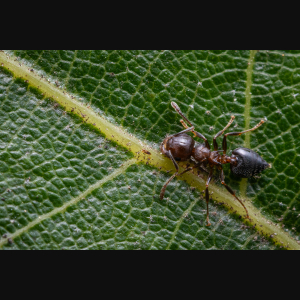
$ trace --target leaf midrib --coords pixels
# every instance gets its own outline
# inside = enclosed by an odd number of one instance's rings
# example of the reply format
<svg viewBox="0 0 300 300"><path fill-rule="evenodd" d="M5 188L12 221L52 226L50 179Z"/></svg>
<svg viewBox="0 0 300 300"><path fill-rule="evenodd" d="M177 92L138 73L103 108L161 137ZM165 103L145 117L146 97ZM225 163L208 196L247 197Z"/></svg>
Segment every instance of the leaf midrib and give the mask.
<svg viewBox="0 0 300 300"><path fill-rule="evenodd" d="M41 79L38 72L30 72L27 66L19 64L13 57L11 58L4 52L0 52L0 64L13 73L15 77L19 77L28 80L29 83L43 92L46 97L50 97L64 107L65 111L74 113L83 119L85 122L95 126L111 140L128 149L134 153L135 158L130 160L119 169L114 172L119 174L126 170L125 166L140 162L149 164L155 167L160 168L164 171L174 170L172 163L160 153L122 128L114 125L98 114L85 106L80 102L75 97L65 93L45 79ZM300 249L300 245L287 233L277 225L268 220L261 214L259 210L252 205L250 199L243 197L246 201L246 205L249 213L250 220L245 221L255 227L259 233L270 237L271 235L274 241L290 249ZM214 199L223 204L232 212L237 213L242 216L244 215L244 210L226 191L223 187L220 187L215 184L211 184L210 189L214 194ZM254 61L255 50L252 50L250 54L249 63L247 71L247 84L246 91L249 91L246 101L249 109L245 110L246 130L250 123L250 106L251 96L250 92L252 81L251 79ZM205 183L203 179L192 173L186 173L182 177L186 182L195 187L201 191L205 188ZM58 210L64 210L78 200L84 197L83 195L92 191L92 186L85 192L67 203ZM9 237L16 237L38 223L40 219L37 219L15 233ZM185 214L189 212L197 202L190 205L178 222L176 228L173 237L179 229ZM246 134L245 147L250 143L250 137ZM142 153L143 148L151 152L151 156ZM42 220L46 219L47 214L40 217ZM99 187L101 181L96 184L94 188ZM241 183L242 189L247 183ZM3 242L1 241L0 248Z"/></svg>
<svg viewBox="0 0 300 300"><path fill-rule="evenodd" d="M244 116L245 120L245 126L244 130L248 130L250 127L250 122L251 118L250 114L251 110L251 96L252 78L254 62L254 58L257 51L258 50L251 50L250 52L250 56L248 62L248 67L246 72L247 76L246 84L245 97L246 99ZM246 194L248 182L248 178L244 178L241 180L240 187L240 194L241 198L246 198ZM248 134L245 134L244 147L246 148L250 148L250 133L246 133Z"/></svg>

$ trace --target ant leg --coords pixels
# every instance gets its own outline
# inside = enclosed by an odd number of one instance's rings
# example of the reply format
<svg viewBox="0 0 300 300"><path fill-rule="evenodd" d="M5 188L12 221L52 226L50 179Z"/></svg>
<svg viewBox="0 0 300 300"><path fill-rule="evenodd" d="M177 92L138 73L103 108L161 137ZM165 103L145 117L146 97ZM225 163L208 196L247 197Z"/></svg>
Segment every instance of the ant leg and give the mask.
<svg viewBox="0 0 300 300"><path fill-rule="evenodd" d="M193 132L194 130L194 126L191 127L186 129L178 133L168 136L168 140L173 137L181 134L189 132Z"/></svg>
<svg viewBox="0 0 300 300"><path fill-rule="evenodd" d="M176 110L176 111L189 125L193 127L193 130L189 130L192 131L198 137L204 140L207 148L210 149L210 146L207 140L201 133L194 131L194 127L191 122L187 119L181 111L179 107L175 102L171 102L172 107ZM187 128L187 126L183 121L181 122L184 127Z"/></svg>
<svg viewBox="0 0 300 300"><path fill-rule="evenodd" d="M210 148L210 146L207 139L200 133L196 131L193 131L197 136L198 137L204 140L205 141L205 145L209 150Z"/></svg>
<svg viewBox="0 0 300 300"><path fill-rule="evenodd" d="M217 138L223 134L226 129L228 129L228 128L232 123L235 118L235 116L231 116L231 120L229 122L224 128L224 129L219 132L215 135L214 140L213 138L214 151L217 151L218 149L218 145L216 141Z"/></svg>
<svg viewBox="0 0 300 300"><path fill-rule="evenodd" d="M249 217L247 209L240 199L236 196L234 191L225 183L225 178L223 169L221 169L220 178L221 182L229 192L230 193L237 199L244 208L246 212L246 218L250 218Z"/></svg>
<svg viewBox="0 0 300 300"><path fill-rule="evenodd" d="M178 176L178 172L177 172L173 174L164 185L161 190L160 195L160 199L163 200L164 196L167 186L171 181L173 178L174 180L174 176L175 178L177 174Z"/></svg>
<svg viewBox="0 0 300 300"><path fill-rule="evenodd" d="M170 150L166 150L164 145L162 145L162 153L172 160L173 163L175 167L176 171L169 179L164 185L161 190L160 197L161 201L163 199L165 192L167 186L172 179L177 175L178 175L179 167L172 154Z"/></svg>
<svg viewBox="0 0 300 300"><path fill-rule="evenodd" d="M213 175L213 168L211 168L208 178L206 182L206 196L207 212L207 216L206 220L207 222L207 226L210 226L211 224L209 220L209 209L208 205L209 201L209 192L208 187Z"/></svg>
<svg viewBox="0 0 300 300"><path fill-rule="evenodd" d="M200 133L193 130L192 132L194 135L194 137L198 137L204 140L205 142L206 147L209 149L210 149L210 146L206 138ZM185 128L188 128L187 124L182 120L180 120L180 121Z"/></svg>
<svg viewBox="0 0 300 300"><path fill-rule="evenodd" d="M185 122L181 119L180 121L184 128L188 129L189 128ZM192 132L194 135L195 138L197 136L194 131Z"/></svg>
<svg viewBox="0 0 300 300"><path fill-rule="evenodd" d="M175 167L177 173L178 173L179 167L172 154L170 150L166 150L163 144L161 149L163 154L167 156L167 157L171 159Z"/></svg>
<svg viewBox="0 0 300 300"><path fill-rule="evenodd" d="M226 141L227 136L238 136L245 133L256 130L258 128L264 123L264 120L261 120L256 126L248 130L240 132L232 132L225 134L223 140L222 144L223 148L223 153L226 154L227 148L227 139Z"/></svg>
<svg viewBox="0 0 300 300"><path fill-rule="evenodd" d="M190 167L185 170L179 174L178 173L178 166L172 155L170 151L168 151L170 156L172 157L173 164L174 164L176 169L176 173L173 174L167 181L164 185L161 190L160 197L161 201L164 197L164 196L166 189L168 185L177 175L180 176L189 171L199 166L199 164L197 164L193 167Z"/></svg>

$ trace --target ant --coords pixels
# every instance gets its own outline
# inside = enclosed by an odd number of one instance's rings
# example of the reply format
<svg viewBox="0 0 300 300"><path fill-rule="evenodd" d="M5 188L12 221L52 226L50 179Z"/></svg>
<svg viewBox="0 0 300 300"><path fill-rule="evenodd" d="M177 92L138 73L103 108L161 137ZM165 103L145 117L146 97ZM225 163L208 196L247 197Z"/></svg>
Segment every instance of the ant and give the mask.
<svg viewBox="0 0 300 300"><path fill-rule="evenodd" d="M181 111L179 107L175 102L171 102L172 106L176 111L184 120L180 120L182 124L186 129L178 133L166 137L163 141L160 147L161 152L166 156L171 159L175 167L176 171L163 186L160 195L160 199L163 199L167 186L174 177L178 175L179 176L195 168L200 167L200 164L204 163L208 163L210 169L206 184L206 192L205 192L207 207L207 226L211 225L209 221L209 210L208 206L209 200L209 194L208 187L213 175L213 171L215 167L220 171L220 178L221 182L225 187L240 203L244 208L246 212L246 218L249 218L247 209L240 199L236 195L234 191L225 183L225 179L222 164L229 163L232 171L234 174L242 178L246 178L254 176L271 166L259 155L250 149L241 147L234 150L233 149L231 157L226 155L227 147L227 136L238 136L247 132L253 131L261 126L265 122L262 120L254 127L248 130L240 132L231 132L224 135L222 145L223 150L218 150L218 145L216 139L224 133L232 123L235 117L231 115L231 119L224 129L217 133L213 140L214 151L210 151L210 146L206 138L200 133L194 130L195 127L192 124L184 115ZM179 174L179 168L176 161L186 161L192 158L197 162L193 167L188 168ZM192 132L194 136L204 140L205 144L195 145L194 139L185 133ZM184 121L185 120L190 126L189 128ZM223 154L218 153L223 151Z"/></svg>

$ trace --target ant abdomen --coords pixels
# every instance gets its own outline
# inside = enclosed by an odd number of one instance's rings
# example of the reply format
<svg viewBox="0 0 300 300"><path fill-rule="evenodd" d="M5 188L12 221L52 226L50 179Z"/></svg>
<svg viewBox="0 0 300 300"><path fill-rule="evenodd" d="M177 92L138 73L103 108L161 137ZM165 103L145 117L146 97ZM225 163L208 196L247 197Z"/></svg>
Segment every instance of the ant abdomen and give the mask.
<svg viewBox="0 0 300 300"><path fill-rule="evenodd" d="M176 161L184 161L188 160L191 156L193 151L195 142L193 138L188 135L184 133L179 135L171 137L171 138L166 141L165 146L166 150L170 150L173 156Z"/></svg>
<svg viewBox="0 0 300 300"><path fill-rule="evenodd" d="M236 162L231 164L231 171L236 175L243 178L248 178L257 175L269 167L269 164L258 154L252 150L250 149L241 147L236 149L232 151L233 156L232 154L231 158L235 158Z"/></svg>

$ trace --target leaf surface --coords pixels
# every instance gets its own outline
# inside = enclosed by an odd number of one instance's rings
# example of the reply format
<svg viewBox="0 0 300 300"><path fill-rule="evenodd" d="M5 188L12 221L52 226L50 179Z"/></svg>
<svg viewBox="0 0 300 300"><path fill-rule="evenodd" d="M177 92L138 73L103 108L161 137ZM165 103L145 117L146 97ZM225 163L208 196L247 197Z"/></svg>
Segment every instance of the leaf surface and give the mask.
<svg viewBox="0 0 300 300"><path fill-rule="evenodd" d="M48 84L40 75L44 76L67 103L67 93L72 93L74 106L86 111L79 116L64 114L64 110L19 79L15 79L3 69L1 73L1 121L1 157L1 194L5 199L0 205L0 229L2 235L12 236L12 241L4 238L0 244L3 248L50 249L72 248L87 249L272 249L276 246L239 218L239 214L244 215L243 211L234 208L236 215L212 201L210 206L212 227L205 227L205 202L201 194L203 180L190 173L185 178L187 182L176 180L168 187L165 200L160 201L158 197L161 187L170 175L158 171L172 169L170 163L156 155L159 144L167 133L174 133L181 130L179 118L170 106L170 101L176 101L188 117L209 140L226 125L231 115L235 115L234 131L245 130L266 116L268 123L251 135L230 139L230 149L250 143L253 148L274 166L265 172L259 180L241 181L231 175L226 166L226 181L243 197L248 196L247 203L264 216L263 227L272 222L275 235L284 236L282 243L293 243L293 239L274 224L284 214L282 222L297 237L297 217L298 207L287 208L290 203L299 204L299 196L293 191L297 189L297 175L289 173L287 164L282 172L279 164L297 161L297 135L288 132L290 127L285 127L286 135L277 143L277 137L281 132L283 118L297 128L297 95L285 103L291 105L291 109L284 110L276 92L284 93L281 98L298 92L295 83L287 80L291 75L282 75L283 63L271 62L269 53L257 53L253 64L255 52L245 51L77 51L18 51L14 53L24 65L11 71L18 77L28 75L30 83L43 92ZM85 125L95 112L106 118L110 123L124 131L124 136L132 136L132 144L142 143L151 147L152 161L137 153L135 146L116 139L112 128ZM211 188L220 202L233 201L221 187L216 176ZM279 193L278 177L289 196ZM279 210L280 201L285 204L285 211ZM277 64L278 70L268 69L271 64ZM273 108L278 106L282 114L274 113ZM201 189L192 192L191 185ZM298 56L289 53L285 55L294 58ZM287 188L294 181L294 189ZM283 85L276 90L279 80ZM255 73L252 81L252 67ZM133 151L128 152L121 145ZM295 156L284 155L293 152ZM266 144L267 137L272 138Z"/></svg>

